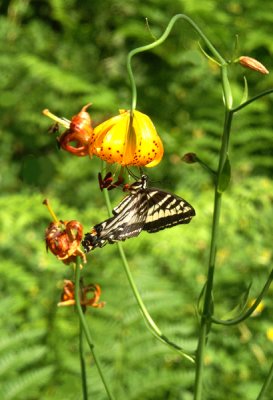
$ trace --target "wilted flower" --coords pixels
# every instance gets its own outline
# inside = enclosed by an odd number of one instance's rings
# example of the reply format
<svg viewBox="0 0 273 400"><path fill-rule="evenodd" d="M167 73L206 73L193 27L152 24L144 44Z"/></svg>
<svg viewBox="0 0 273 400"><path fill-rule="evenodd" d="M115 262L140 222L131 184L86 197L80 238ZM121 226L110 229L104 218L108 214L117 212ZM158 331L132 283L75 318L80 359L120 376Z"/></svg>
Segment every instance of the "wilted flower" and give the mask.
<svg viewBox="0 0 273 400"><path fill-rule="evenodd" d="M95 284L91 284L86 286L82 286L80 290L80 302L82 306L90 306L96 308L101 308L105 306L105 302L98 302L101 294L101 290L99 285ZM61 296L61 300L58 304L58 306L68 306L76 304L75 295L75 287L74 283L70 280L64 280L64 284L63 291ZM91 293L92 297L89 297Z"/></svg>
<svg viewBox="0 0 273 400"><path fill-rule="evenodd" d="M255 59L247 56L242 56L239 58L239 62L243 67L254 70L263 74L269 74L269 72L264 65Z"/></svg>
<svg viewBox="0 0 273 400"><path fill-rule="evenodd" d="M43 204L45 204L49 210L55 221L50 223L45 232L46 248L50 250L57 258L67 264L76 260L76 256L80 256L85 264L86 260L86 256L80 248L81 241L83 236L83 228L81 224L76 220L66 221L62 221L57 219L49 204L47 200L44 200Z"/></svg>
<svg viewBox="0 0 273 400"><path fill-rule="evenodd" d="M133 112L124 110L120 110L120 115L113 117L94 128L95 139L88 149L91 156L94 154L103 160L109 163L117 163L123 166L140 166L154 167L160 162L164 151L162 142L156 131L152 122L148 116L138 111L134 110Z"/></svg>
<svg viewBox="0 0 273 400"><path fill-rule="evenodd" d="M89 103L81 109L79 113L72 117L71 121L58 117L53 114L47 109L43 111L43 114L49 117L68 129L59 137L57 139L60 147L65 150L77 156L85 156L89 154L88 150L90 145L93 141L95 137L92 126L91 121L90 115L86 111L91 104Z"/></svg>

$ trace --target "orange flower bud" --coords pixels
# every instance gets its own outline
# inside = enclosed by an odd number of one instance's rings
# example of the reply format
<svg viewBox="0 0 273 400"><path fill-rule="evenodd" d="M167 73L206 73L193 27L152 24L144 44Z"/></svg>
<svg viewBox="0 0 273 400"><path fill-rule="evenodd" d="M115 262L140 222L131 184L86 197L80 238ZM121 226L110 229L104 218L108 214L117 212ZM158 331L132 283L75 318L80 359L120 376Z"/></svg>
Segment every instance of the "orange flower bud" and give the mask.
<svg viewBox="0 0 273 400"><path fill-rule="evenodd" d="M239 58L239 62L243 67L254 70L263 74L269 74L269 72L264 65L255 59L247 56L242 56Z"/></svg>

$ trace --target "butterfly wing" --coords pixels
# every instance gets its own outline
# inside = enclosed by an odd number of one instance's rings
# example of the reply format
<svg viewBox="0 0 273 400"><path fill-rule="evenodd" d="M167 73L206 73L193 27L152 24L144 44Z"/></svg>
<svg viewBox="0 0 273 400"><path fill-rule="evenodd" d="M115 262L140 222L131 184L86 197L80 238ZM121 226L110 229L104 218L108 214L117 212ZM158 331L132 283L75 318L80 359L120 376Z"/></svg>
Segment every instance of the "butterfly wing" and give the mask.
<svg viewBox="0 0 273 400"><path fill-rule="evenodd" d="M145 223L148 211L148 200L146 188L147 184L147 177L143 175L141 179L128 186L127 190L131 192L131 194L127 196L114 208L112 212L114 216L112 219L114 224L118 227L118 232L114 233L115 240L125 240L132 237L138 236L142 229Z"/></svg>
<svg viewBox="0 0 273 400"><path fill-rule="evenodd" d="M138 236L142 229L145 223L148 210L148 206L147 193L139 191L136 195L127 195L118 206L113 209L113 216L99 224L95 225L91 233L87 233L82 243L87 252L97 247L101 247L108 243L114 243L118 241L123 241L129 238Z"/></svg>
<svg viewBox="0 0 273 400"><path fill-rule="evenodd" d="M145 223L142 229L150 233L156 232L160 230L180 224L186 224L190 222L193 216L195 216L195 211L193 207L186 201L180 197L176 195L153 188L148 188L150 189L146 189L147 194L148 210Z"/></svg>
<svg viewBox="0 0 273 400"><path fill-rule="evenodd" d="M140 191L136 194L127 196L113 211L114 216L105 226L101 236L105 234L108 238L109 243L115 242L121 240L125 240L129 238L138 236L142 229L145 223L148 210L148 202L147 195L145 191Z"/></svg>
<svg viewBox="0 0 273 400"><path fill-rule="evenodd" d="M141 180L130 185L131 194L125 197L118 206L113 209L113 216L95 226L91 232L86 234L82 243L85 250L87 252L97 247L101 247L108 243L115 243L116 241L125 240L129 238L138 236L142 230L152 233L170 227L180 224L185 224L189 223L195 214L195 210L187 201L176 195L153 188L147 188L147 177L143 176Z"/></svg>

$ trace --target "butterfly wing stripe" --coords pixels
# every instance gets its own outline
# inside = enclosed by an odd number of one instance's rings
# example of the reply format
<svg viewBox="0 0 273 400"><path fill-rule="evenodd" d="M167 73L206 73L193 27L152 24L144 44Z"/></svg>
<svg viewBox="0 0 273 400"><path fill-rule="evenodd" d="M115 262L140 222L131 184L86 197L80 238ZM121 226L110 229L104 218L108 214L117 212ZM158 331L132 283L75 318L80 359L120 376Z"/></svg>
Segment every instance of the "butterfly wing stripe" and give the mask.
<svg viewBox="0 0 273 400"><path fill-rule="evenodd" d="M191 219L195 214L195 212L191 205L183 199L178 196L170 194L170 193L150 188L151 189L147 189L147 193L149 205L147 216L143 229L144 230L150 233L159 231L172 226L189 223Z"/></svg>
<svg viewBox="0 0 273 400"><path fill-rule="evenodd" d="M165 216L165 214L163 218L159 218L153 221L149 221L145 223L142 230L144 230L150 233L159 231L164 229L170 227L181 224L186 224L190 222L192 218L192 217L191 213L190 215L189 213L187 217L183 216L183 218L179 218L177 215L173 215Z"/></svg>
<svg viewBox="0 0 273 400"><path fill-rule="evenodd" d="M147 189L148 202L149 206L149 211L148 215L154 211L158 209L165 210L173 210L178 212L182 211L183 212L190 210L193 212L193 216L196 214L193 208L187 201L176 195L167 192L161 191L154 189Z"/></svg>
<svg viewBox="0 0 273 400"><path fill-rule="evenodd" d="M94 228L98 234L98 241L105 243L105 241L111 243L121 240L125 240L129 238L137 236L141 231L145 222L148 210L147 197L145 193L139 193L136 195L129 195L113 210L116 214L112 217L97 225Z"/></svg>
<svg viewBox="0 0 273 400"><path fill-rule="evenodd" d="M116 215L120 213L124 210L126 209L126 207L130 206L132 207L134 203L138 201L137 196L133 195L127 195L121 202L121 203L112 210L113 215Z"/></svg>
<svg viewBox="0 0 273 400"><path fill-rule="evenodd" d="M125 220L123 215L125 211L121 211L116 217L121 219L121 224L123 228L119 233L114 235L116 240L125 240L132 237L138 236L142 229L145 223L148 211L148 205L147 196L145 192L140 192L133 196L134 202L131 201L130 208L128 205L128 214L126 220Z"/></svg>

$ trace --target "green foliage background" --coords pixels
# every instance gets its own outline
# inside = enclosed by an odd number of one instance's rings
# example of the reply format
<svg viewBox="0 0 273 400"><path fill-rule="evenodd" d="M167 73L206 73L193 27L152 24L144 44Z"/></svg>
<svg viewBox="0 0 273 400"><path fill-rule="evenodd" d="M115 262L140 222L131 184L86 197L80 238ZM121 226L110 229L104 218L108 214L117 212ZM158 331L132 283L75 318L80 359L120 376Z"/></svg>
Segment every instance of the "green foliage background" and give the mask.
<svg viewBox="0 0 273 400"><path fill-rule="evenodd" d="M235 36L239 35L238 55L255 56L271 70L273 46L272 36L273 2L261 7L256 0L231 1L163 0L108 0L102 1L52 0L44 1L12 0L0 4L0 32L1 42L0 65L0 132L1 142L0 175L1 184L0 213L1 282L0 397L5 400L64 399L81 399L81 388L78 349L78 319L72 308L57 309L63 279L72 277L72 269L57 262L53 256L46 253L43 237L50 218L41 201L48 197L60 219L79 219L87 229L108 216L97 182L100 160L76 158L57 150L54 137L47 132L50 121L40 113L45 108L70 119L85 103L92 102L92 117L95 123L116 114L118 109L130 107L130 90L126 73L126 54L133 48L151 42L152 38L145 24L147 17L153 35L159 37L174 14L185 13L195 21L224 56L230 59L234 56ZM135 57L133 66L138 87L138 109L151 116L165 144L165 155L161 165L147 172L155 185L177 193L194 205L197 215L189 226L179 227L152 235L142 233L140 237L126 242L124 247L139 289L152 316L166 335L190 350L195 350L198 327L196 303L205 280L212 212L213 188L209 176L197 165L186 165L180 161L184 153L193 151L215 168L223 118L222 99L218 68L203 57L198 47L198 38L188 25L179 22L166 42L152 51ZM272 264L272 142L272 96L258 101L238 115L233 126L231 159L232 165L232 186L224 196L222 222L214 296L216 316L223 317L236 306L251 281L250 297L254 298L262 287ZM194 368L152 337L147 330L131 293L115 246L107 246L90 255L84 274L86 283L96 282L102 286L102 299L108 303L103 310L89 310L88 321L110 385L118 400L192 399ZM265 301L265 309L260 315L234 328L213 327L206 359L205 392L209 400L255 399L268 370L272 356L272 344L265 335L272 325L272 289ZM233 88L238 104L243 92L243 76L247 76L251 96L272 86L272 76L263 76L236 65L232 71ZM90 399L106 399L105 393L92 360L87 356ZM118 191L112 194L113 205L123 197Z"/></svg>

